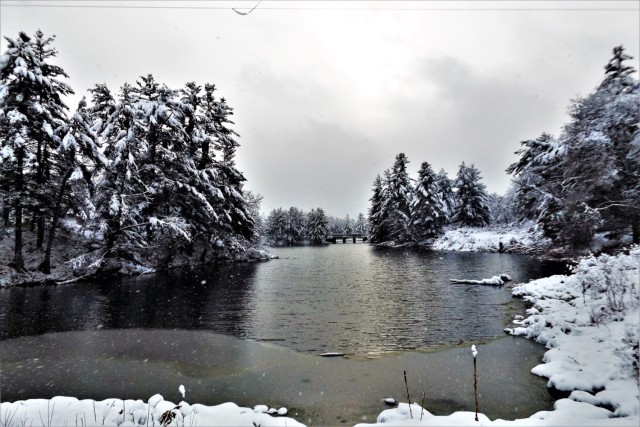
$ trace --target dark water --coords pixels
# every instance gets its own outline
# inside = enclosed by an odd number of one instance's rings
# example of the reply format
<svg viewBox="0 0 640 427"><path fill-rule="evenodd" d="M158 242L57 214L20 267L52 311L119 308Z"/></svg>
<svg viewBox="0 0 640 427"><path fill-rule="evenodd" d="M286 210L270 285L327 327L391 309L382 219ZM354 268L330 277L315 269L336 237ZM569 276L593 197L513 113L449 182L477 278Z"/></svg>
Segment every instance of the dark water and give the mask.
<svg viewBox="0 0 640 427"><path fill-rule="evenodd" d="M272 342L306 353L340 352L363 356L391 351L431 348L440 345L502 336L506 317L523 309L519 300L514 300L507 288L450 284L450 278L483 279L505 272L520 282L561 272L562 266L542 263L527 256L502 254L421 252L383 249L362 244L338 244L325 247L306 247L273 249L282 258L268 262L179 271L124 280L120 283L81 283L52 287L13 288L0 290L0 339L67 331L132 328L205 330L233 335L245 339Z"/></svg>

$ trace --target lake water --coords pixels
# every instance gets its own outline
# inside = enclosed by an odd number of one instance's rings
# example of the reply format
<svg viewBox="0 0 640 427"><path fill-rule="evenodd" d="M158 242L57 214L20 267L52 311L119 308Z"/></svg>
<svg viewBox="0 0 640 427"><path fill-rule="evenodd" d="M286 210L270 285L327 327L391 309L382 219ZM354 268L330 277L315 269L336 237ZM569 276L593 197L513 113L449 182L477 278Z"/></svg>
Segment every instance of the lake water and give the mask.
<svg viewBox="0 0 640 427"><path fill-rule="evenodd" d="M279 248L273 250L281 259L260 263L218 266L124 279L119 283L80 283L62 286L0 289L0 334L1 390L4 401L69 393L82 398L128 397L145 399L158 391L178 402L177 385L184 383L193 402L212 404L230 400L249 406L258 403L289 406L299 412L303 422L334 425L374 419L384 391L403 401L402 371L406 369L421 386L428 384L426 403L441 413L473 408L467 381L457 376L469 368L467 341L483 342L482 351L493 359L485 362L480 388L487 401L480 409L491 417L513 418L551 407L544 380L528 373L539 360L545 348L520 338L504 338L503 328L513 314L523 314L524 304L511 296L508 288L450 284L449 279L483 279L506 272L516 283L564 272L561 265L542 263L524 255L428 252L378 248L360 243L313 247ZM328 360L317 355L327 352L345 352L350 359ZM425 354L414 350L444 350Z"/></svg>

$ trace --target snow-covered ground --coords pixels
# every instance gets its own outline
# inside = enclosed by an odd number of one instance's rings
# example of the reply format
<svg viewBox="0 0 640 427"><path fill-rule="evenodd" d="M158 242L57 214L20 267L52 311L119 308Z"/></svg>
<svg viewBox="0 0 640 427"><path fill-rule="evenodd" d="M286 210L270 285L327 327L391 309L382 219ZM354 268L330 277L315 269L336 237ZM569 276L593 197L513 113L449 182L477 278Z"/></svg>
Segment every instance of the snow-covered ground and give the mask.
<svg viewBox="0 0 640 427"><path fill-rule="evenodd" d="M534 374L549 378L548 385L567 393L568 397L557 400L552 411L541 411L526 419L508 420L491 420L479 413L477 423L474 412L459 412L446 416L435 416L415 404L402 403L398 407L384 411L378 416L376 425L418 426L498 425L537 426L541 425L610 426L625 425L640 426L640 380L638 376L640 321L640 248L636 247L627 253L616 256L603 255L582 260L571 276L558 275L515 286L512 293L534 304L527 312L528 317L517 316L516 327L507 329L509 333L530 338L545 344L549 349L545 354L542 364L531 370ZM478 358L482 359L482 348L478 347Z"/></svg>
<svg viewBox="0 0 640 427"><path fill-rule="evenodd" d="M571 276L558 275L515 286L512 293L529 301L533 306L527 310L528 317L515 316L514 326L505 332L537 340L548 347L542 362L531 371L535 374L548 378L550 387L566 392L568 397L557 400L552 411L539 411L528 418L512 420L491 420L480 412L476 421L474 412L458 412L445 416L437 416L415 404L400 403L396 408L386 410L379 414L376 425L405 426L458 426L462 425L557 426L640 426L640 380L638 376L640 323L640 248L636 247L625 253L615 256L603 255L582 260ZM277 415L278 410L261 405L252 408L241 408L231 402L211 407L201 405L173 404L156 395L151 398L149 406L141 401L110 399L99 402L62 397L49 400L37 399L0 404L0 426L53 425L161 425L162 416L172 409L175 416L171 426L219 425L265 426L272 425L301 425L292 419ZM478 363L481 382L482 346L478 346ZM469 350L469 364L474 359Z"/></svg>
<svg viewBox="0 0 640 427"><path fill-rule="evenodd" d="M541 253L549 246L550 241L542 236L541 232L537 230L532 226L526 226L522 227L499 227L479 228L465 227L447 229L445 233L433 242L432 249L439 250L454 251L526 253Z"/></svg>
<svg viewBox="0 0 640 427"><path fill-rule="evenodd" d="M0 403L0 427L21 427L34 425L47 426L159 426L165 425L191 427L200 426L245 426L250 427L263 426L303 426L293 419L285 416L287 412L286 408L270 408L265 405L258 405L253 408L240 407L233 403L225 403L214 406L208 406L197 404L191 405L183 401L177 404L164 400L161 395L153 395L147 404L140 400L131 400L109 399L101 401L88 400L80 400L70 397L55 397L51 399L33 399L10 403L6 402Z"/></svg>

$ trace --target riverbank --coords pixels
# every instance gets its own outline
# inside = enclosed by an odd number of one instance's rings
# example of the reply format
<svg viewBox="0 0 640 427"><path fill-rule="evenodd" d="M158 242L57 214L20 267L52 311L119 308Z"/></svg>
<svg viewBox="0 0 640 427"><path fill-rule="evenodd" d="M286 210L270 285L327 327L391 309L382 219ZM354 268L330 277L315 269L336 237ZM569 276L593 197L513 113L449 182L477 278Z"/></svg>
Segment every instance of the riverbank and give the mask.
<svg viewBox="0 0 640 427"><path fill-rule="evenodd" d="M44 256L44 249L36 248L36 237L34 232L23 230L23 253L25 269L20 272L11 267L14 251L13 228L0 228L0 287L65 284L81 280L87 281L102 277L106 274L112 277L122 277L153 273L167 269L182 268L219 263L264 261L275 258L266 248L255 246L233 251L221 247L218 253L211 252L202 256L195 256L182 253L174 255L169 261L152 254L147 258L128 261L110 262L108 269L98 270L99 262L107 262L99 258L101 242L92 242L79 236L78 227L63 228L56 238L56 244L51 255L51 274L45 274L38 270ZM199 253L203 251L193 251Z"/></svg>
<svg viewBox="0 0 640 427"><path fill-rule="evenodd" d="M470 252L483 252L529 254L539 255L545 252L552 242L543 236L541 231L532 226L523 227L494 227L476 228L472 227L448 228L442 236L434 240L431 245L431 249L443 251Z"/></svg>
<svg viewBox="0 0 640 427"><path fill-rule="evenodd" d="M522 298L534 305L526 311L529 317L515 320L515 327L506 329L509 334L528 337L546 345L548 349L543 358L544 363L535 367L531 373L547 378L549 387L567 396L556 401L552 411L540 411L528 418L507 421L500 419L492 421L483 414L479 414L480 421L476 424L474 412L457 412L447 416L436 416L425 410L421 420L418 416L423 409L417 405L400 404L397 408L384 411L378 416L376 425L452 426L457 425L564 425L589 426L638 425L640 421L640 380L638 376L640 353L638 344L640 321L640 248L635 248L617 256L590 257L581 261L571 276L558 275L515 286L512 294ZM483 359L481 348L477 363Z"/></svg>

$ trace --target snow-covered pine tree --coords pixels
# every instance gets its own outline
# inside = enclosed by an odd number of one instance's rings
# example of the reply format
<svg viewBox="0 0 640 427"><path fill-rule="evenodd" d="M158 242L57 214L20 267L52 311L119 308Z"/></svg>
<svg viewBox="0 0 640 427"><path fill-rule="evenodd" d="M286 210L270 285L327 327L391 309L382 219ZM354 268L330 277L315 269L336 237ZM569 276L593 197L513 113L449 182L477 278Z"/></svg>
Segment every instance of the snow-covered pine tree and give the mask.
<svg viewBox="0 0 640 427"><path fill-rule="evenodd" d="M132 259L140 248L146 247L146 227L153 222L151 218L145 217L144 212L149 204L151 196L147 185L140 176L140 167L148 156L149 149L146 140L146 129L140 117L142 113L135 107L135 98L130 85L126 83L121 89L120 95L113 112L105 123L100 135L106 147L104 153L110 164L98 178L95 201L96 214L92 226L98 236L102 235L105 243L103 258Z"/></svg>
<svg viewBox="0 0 640 427"><path fill-rule="evenodd" d="M450 224L453 213L456 204L455 195L452 189L451 181L448 176L444 169L440 169L439 173L436 176L435 184L437 189L438 194L443 203L443 208L445 215L445 224Z"/></svg>
<svg viewBox="0 0 640 427"><path fill-rule="evenodd" d="M525 219L535 219L542 225L545 235L554 240L562 228L560 222L562 218L561 212L564 204L562 193L564 164L566 155L566 146L549 134L544 133L538 138L521 142L522 148L514 153L520 157L518 161L509 166L506 172L515 176L514 183L516 191L516 208Z"/></svg>
<svg viewBox="0 0 640 427"><path fill-rule="evenodd" d="M0 188L4 193L3 204L11 210L4 209L5 222L13 210L15 225L15 240L13 266L18 270L24 270L24 260L22 252L23 238L22 234L25 209L30 209L38 223L37 246L41 247L44 237L44 220L45 208L50 201L45 186L50 177L51 150L55 149L54 132L66 119L66 106L60 97L74 92L66 83L59 80L60 77L68 77L63 69L47 61L58 53L51 45L53 38L46 38L42 32L38 31L33 39L21 31L16 39L6 38L8 45L7 51L0 58L0 136L2 143L0 154Z"/></svg>
<svg viewBox="0 0 640 427"><path fill-rule="evenodd" d="M571 120L565 127L561 138L568 148L564 168L565 219L568 226L559 238L574 246L587 246L596 230L608 231L612 236L621 236L631 230L634 243L640 243L640 157L639 153L640 127L640 84L633 76L635 69L625 62L632 58L625 54L622 46L613 48L613 57L605 67L605 77L597 89L586 97L573 102L570 109Z"/></svg>
<svg viewBox="0 0 640 427"><path fill-rule="evenodd" d="M107 158L100 152L100 144L98 136L91 128L91 117L84 97L80 102L74 116L58 130L61 137L56 136L56 140L59 146L55 156L56 161L52 166L52 174L55 178L51 188L55 190L55 198L51 207L52 213L52 218L44 257L39 269L46 274L50 274L51 264L51 256L59 220L69 207L80 216L83 221L93 216L92 187L92 178L95 168L104 168L108 166Z"/></svg>
<svg viewBox="0 0 640 427"><path fill-rule="evenodd" d="M397 156L391 171L389 183L389 212L387 220L389 231L389 238L399 243L403 243L412 240L411 231L411 212L410 208L412 193L412 188L407 171L408 160L404 153L399 153Z"/></svg>
<svg viewBox="0 0 640 427"><path fill-rule="evenodd" d="M255 223L249 212L248 205L242 194L242 185L246 180L244 176L235 166L235 151L239 145L235 138L239 135L228 126L234 123L229 118L233 113L232 108L228 106L224 98L216 99L214 93L216 89L213 84L205 84L203 97L200 103L202 112L200 120L205 134L204 145L201 151L201 161L200 168L203 169L210 165L216 172L216 182L224 198L222 206L225 215L221 217L226 232L234 239L238 236L248 239L254 238L256 234ZM214 149L220 152L219 160L215 159Z"/></svg>
<svg viewBox="0 0 640 427"><path fill-rule="evenodd" d="M363 213L359 213L355 223L354 226L354 232L359 234L363 234L367 233L367 221Z"/></svg>
<svg viewBox="0 0 640 427"><path fill-rule="evenodd" d="M436 237L440 235L446 222L446 216L443 203L438 193L438 188L436 184L436 176L430 165L426 162L423 162L418 173L418 178L413 193L411 204L411 225L414 238L420 241Z"/></svg>
<svg viewBox="0 0 640 427"><path fill-rule="evenodd" d="M456 181L458 204L455 208L452 223L462 226L482 227L491 223L491 214L489 209L488 196L486 192L485 187L480 181L481 179L480 174L473 164L468 166L463 162L459 168Z"/></svg>
<svg viewBox="0 0 640 427"><path fill-rule="evenodd" d="M349 216L349 214L347 214L345 219L344 220L343 228L342 232L345 234L352 234L354 229L354 225L353 221Z"/></svg>
<svg viewBox="0 0 640 427"><path fill-rule="evenodd" d="M312 209L307 218L307 222L306 233L312 244L321 244L329 233L329 225L328 220L324 211L322 208L318 207L317 209Z"/></svg>
<svg viewBox="0 0 640 427"><path fill-rule="evenodd" d="M281 244L287 242L288 214L281 208L271 210L266 222L266 235L269 242L273 244Z"/></svg>
<svg viewBox="0 0 640 427"><path fill-rule="evenodd" d="M297 245L301 243L305 235L306 224L306 220L305 215L301 209L294 207L290 207L290 208L287 214L287 230L286 228L287 241L289 245Z"/></svg>
<svg viewBox="0 0 640 427"><path fill-rule="evenodd" d="M373 185L373 196L369 199L371 203L368 212L369 235L370 239L373 243L379 243L385 241L387 236L386 219L387 213L385 207L387 203L385 199L385 191L383 186L384 184L379 174L375 179Z"/></svg>

